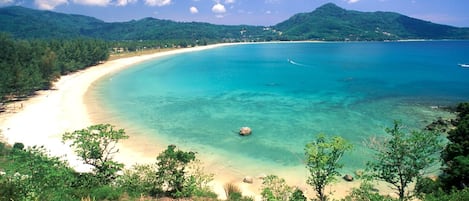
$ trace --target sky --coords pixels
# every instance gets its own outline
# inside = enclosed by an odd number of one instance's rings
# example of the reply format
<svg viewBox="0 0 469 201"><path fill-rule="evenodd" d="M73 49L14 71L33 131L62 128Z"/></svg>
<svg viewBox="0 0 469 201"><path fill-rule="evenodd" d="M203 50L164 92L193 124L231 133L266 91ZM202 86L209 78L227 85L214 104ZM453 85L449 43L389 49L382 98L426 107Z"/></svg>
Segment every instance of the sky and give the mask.
<svg viewBox="0 0 469 201"><path fill-rule="evenodd" d="M62 13L86 15L108 22L120 22L140 19L150 17L161 19L167 19L180 22L206 22L215 24L236 25L254 25L271 26L283 21L298 13L310 12L320 6L330 2L348 10L354 10L366 12L383 11L397 12L412 17L437 23L461 27L469 27L469 0L0 0L0 7L16 5L43 10L49 10Z"/></svg>

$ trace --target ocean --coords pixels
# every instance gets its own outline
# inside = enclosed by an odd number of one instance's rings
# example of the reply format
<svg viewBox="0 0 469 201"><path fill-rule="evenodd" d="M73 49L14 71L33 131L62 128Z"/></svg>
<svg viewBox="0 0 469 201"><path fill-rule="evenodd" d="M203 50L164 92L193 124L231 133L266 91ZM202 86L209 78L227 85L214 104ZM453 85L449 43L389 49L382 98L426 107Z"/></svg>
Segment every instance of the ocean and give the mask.
<svg viewBox="0 0 469 201"><path fill-rule="evenodd" d="M304 146L320 133L330 136L341 136L353 144L355 149L345 155L342 161L345 165L343 172L349 172L364 168L367 161L372 159L372 153L366 144L368 139L385 135L384 129L392 126L395 119L399 120L409 129L421 129L439 117L450 118L455 115L440 108L440 106L453 106L460 102L469 101L469 68L461 68L458 64L469 63L469 41L407 41L403 42L323 42L243 44L169 56L142 63L101 80L94 88L106 110L113 117L139 128L143 135L151 136L176 145L182 149L196 151L205 156L218 158L220 163L236 170L243 171L249 170L256 173L280 172L284 169L306 171L303 164ZM248 126L253 130L252 135L244 137L238 135L239 127Z"/></svg>

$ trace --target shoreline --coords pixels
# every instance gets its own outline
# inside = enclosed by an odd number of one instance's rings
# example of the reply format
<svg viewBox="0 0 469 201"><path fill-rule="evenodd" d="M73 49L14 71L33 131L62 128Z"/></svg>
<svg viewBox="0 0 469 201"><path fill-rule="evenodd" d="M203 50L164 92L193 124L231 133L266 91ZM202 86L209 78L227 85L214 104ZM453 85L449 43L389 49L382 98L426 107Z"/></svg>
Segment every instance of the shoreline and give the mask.
<svg viewBox="0 0 469 201"><path fill-rule="evenodd" d="M70 148L61 142L61 135L66 132L82 129L94 124L105 123L110 123L118 128L124 128L130 138L119 143L120 153L116 155L115 159L124 163L127 168L135 164L154 163L156 157L169 143L148 135L140 134L138 129L107 115L105 110L99 107L97 97L91 90L99 80L139 63L153 59L189 52L198 51L225 46L251 43L225 43L221 44L172 50L107 61L103 64L95 66L61 77L50 90L40 91L34 96L25 101L17 103L22 105L15 112L0 115L1 134L6 142L10 144L21 142L26 146L43 145L49 150L51 155L63 157L70 165L78 171L85 171L89 169L81 163ZM218 195L220 199L225 199L223 184L232 183L238 185L245 196L252 196L259 200L262 180L257 178L265 172L256 172L252 174L245 174L230 166L231 159L227 164L218 164L224 159L215 153L207 154L198 154L198 158L203 162L202 167L206 173L214 174L214 180L211 184L212 188ZM298 186L309 197L313 197L314 193L306 183L306 178L298 179L298 177L307 177L307 170L299 172L294 167L285 172L266 172L270 174L275 174L285 179L289 185ZM349 192L352 187L358 187L359 182L344 182L340 181L331 185L326 189L333 189L335 198L342 198ZM248 184L241 182L246 175L254 178L254 184ZM287 175L296 175L291 178ZM246 162L256 162L254 161L242 161Z"/></svg>

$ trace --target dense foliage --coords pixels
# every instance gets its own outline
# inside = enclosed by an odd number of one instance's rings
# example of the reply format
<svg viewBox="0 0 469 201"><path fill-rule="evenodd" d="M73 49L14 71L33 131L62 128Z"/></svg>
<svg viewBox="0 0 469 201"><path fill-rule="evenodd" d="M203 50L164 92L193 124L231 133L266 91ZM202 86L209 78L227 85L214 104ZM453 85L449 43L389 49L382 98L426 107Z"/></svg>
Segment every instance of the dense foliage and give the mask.
<svg viewBox="0 0 469 201"><path fill-rule="evenodd" d="M196 43L204 41L212 43L227 41L256 41L275 34L269 31L265 31L263 27L242 25L232 26L195 22L176 22L168 20L163 20L151 18L147 18L125 22L118 22L108 23L91 17L76 15L70 15L46 11L40 11L16 6L12 7L0 8L0 31L7 32L18 38L35 38L54 39L58 38L67 39L79 37L85 37L98 38L103 40L118 41L124 41L131 40L135 41L144 40L157 40L161 41L174 40L185 41L188 43Z"/></svg>
<svg viewBox="0 0 469 201"><path fill-rule="evenodd" d="M458 117L458 121L456 129L452 130L448 133L448 137L449 142L442 153L443 165L443 174L441 175L441 179L444 184L446 190L451 190L451 188L464 189L469 185L469 103L462 103L457 106Z"/></svg>
<svg viewBox="0 0 469 201"><path fill-rule="evenodd" d="M357 40L361 41L372 40L423 39L469 39L469 29L436 24L420 20L395 13L385 12L367 12L349 11L330 3L324 5L309 13L300 13L283 22L271 27L240 25L232 26L195 22L178 22L148 18L123 22L107 23L97 19L85 16L64 14L47 11L33 10L21 7L12 7L0 8L0 31L7 32L18 38L65 38L88 37L114 41L166 41L175 40L189 44L197 44L242 41L298 40Z"/></svg>
<svg viewBox="0 0 469 201"><path fill-rule="evenodd" d="M375 150L375 160L371 161L367 164L369 166L372 176L377 179L382 180L392 185L397 191L400 200L403 200L409 197L408 188L410 184L420 178L425 174L425 170L433 165L437 160L438 153L442 150L442 145L440 136L436 133L420 131L405 132L399 121L395 121L393 128L387 128L386 131L390 138L370 142L371 148Z"/></svg>
<svg viewBox="0 0 469 201"><path fill-rule="evenodd" d="M39 40L17 40L12 38L5 34L0 33L0 102L4 102L10 99L25 97L30 95L40 89L48 89L57 78L61 75L80 70L98 63L107 59L109 55L109 49L107 44L101 41L89 39L57 40L51 40L47 41Z"/></svg>
<svg viewBox="0 0 469 201"><path fill-rule="evenodd" d="M42 147L30 147L32 148L23 149L13 148L7 156L8 160L9 161L4 169L4 174L0 176L0 200L72 200L73 196L71 187L75 181L74 173L72 169L64 162L60 158L48 156L46 150Z"/></svg>

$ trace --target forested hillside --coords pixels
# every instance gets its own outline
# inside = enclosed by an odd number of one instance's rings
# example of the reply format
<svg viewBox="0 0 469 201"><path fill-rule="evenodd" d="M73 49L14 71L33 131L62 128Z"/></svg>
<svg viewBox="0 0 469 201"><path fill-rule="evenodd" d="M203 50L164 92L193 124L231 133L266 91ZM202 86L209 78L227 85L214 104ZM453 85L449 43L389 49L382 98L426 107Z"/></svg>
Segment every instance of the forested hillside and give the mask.
<svg viewBox="0 0 469 201"><path fill-rule="evenodd" d="M49 88L54 81L61 75L80 70L106 60L110 54L108 43L101 41L89 39L51 40L20 40L14 39L4 34L0 34L0 73L0 104L5 101L28 96L35 92L36 90Z"/></svg>
<svg viewBox="0 0 469 201"><path fill-rule="evenodd" d="M29 38L41 38L46 39L86 37L95 38L105 40L185 40L190 43L194 42L203 41L211 43L227 41L256 40L272 34L268 31L264 31L263 27L255 26L247 26L243 25L235 26L215 25L207 23L193 22L177 22L152 18L147 18L125 22L119 22L109 23L90 17L85 16L64 14L47 11L40 11L16 6L12 7L0 8L0 31L11 33L16 38L28 39Z"/></svg>
<svg viewBox="0 0 469 201"><path fill-rule="evenodd" d="M0 8L0 32L9 32L13 37L22 39L33 38L67 38L86 37L107 40L134 40L183 41L188 44L200 44L224 42L243 41L297 40L358 41L372 40L377 41L411 39L469 39L469 28L460 28L433 23L390 12L363 12L347 10L330 3L324 5L309 13L299 13L284 21L271 27L240 25L233 26L212 24L199 22L177 22L152 18L147 18L125 22L108 23L91 17L57 13L49 11L41 11L20 7L10 7Z"/></svg>
<svg viewBox="0 0 469 201"><path fill-rule="evenodd" d="M327 40L340 41L345 40L358 41L371 40L375 41L390 40L415 39L469 39L469 29L437 24L413 18L396 13L388 12L363 12L346 10L330 3L324 5L309 13L303 13L297 14L285 21L274 26L275 29L282 31L285 39L294 40Z"/></svg>

